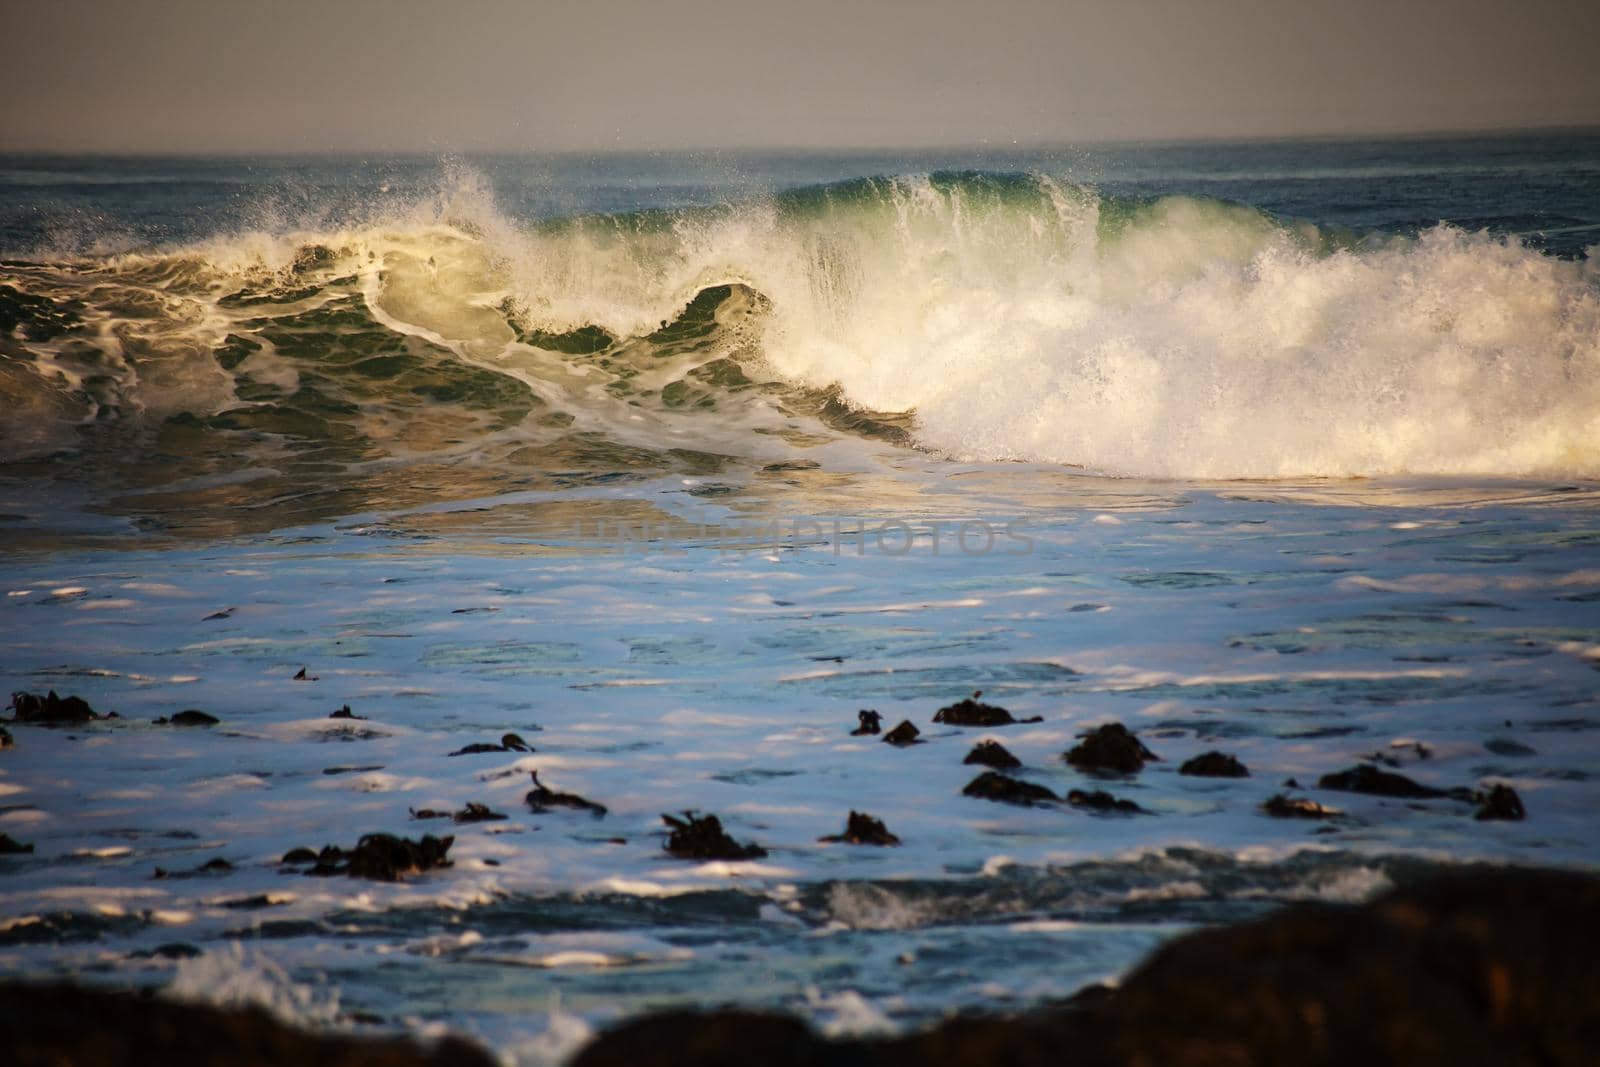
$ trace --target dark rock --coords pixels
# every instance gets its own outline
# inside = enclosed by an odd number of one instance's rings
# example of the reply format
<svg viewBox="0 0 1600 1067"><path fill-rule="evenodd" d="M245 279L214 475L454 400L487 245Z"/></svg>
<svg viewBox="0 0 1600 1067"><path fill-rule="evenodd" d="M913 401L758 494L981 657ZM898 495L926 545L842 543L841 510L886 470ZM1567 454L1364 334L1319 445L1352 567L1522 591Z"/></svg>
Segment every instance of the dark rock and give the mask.
<svg viewBox="0 0 1600 1067"><path fill-rule="evenodd" d="M878 735L881 731L881 714L875 710L869 709L860 709L858 713L859 725L850 732L852 736Z"/></svg>
<svg viewBox="0 0 1600 1067"><path fill-rule="evenodd" d="M1269 1067L1281 1064L1328 1067L1370 1064L1584 1067L1593 1063L1600 1018L1600 969L1594 966L1593 944L1600 943L1600 879L1579 873L1478 868L1390 892L1366 905L1299 904L1249 923L1191 931L1167 942L1114 988L1010 1018L959 1016L924 1032L879 1039L824 1040L794 1019L733 1009L711 1013L680 1011L624 1021L577 1054L568 1067L741 1067L758 1063L788 1067L972 1067L1082 1064L1088 1067Z"/></svg>
<svg viewBox="0 0 1600 1067"><path fill-rule="evenodd" d="M963 788L962 793L966 796L1024 806L1032 806L1039 803L1059 803L1061 798L1047 788L1007 776L994 771L985 771Z"/></svg>
<svg viewBox="0 0 1600 1067"><path fill-rule="evenodd" d="M1073 789L1067 794L1067 801L1071 805L1097 811L1137 814L1144 814L1146 810L1134 802L1116 797L1105 791L1088 791Z"/></svg>
<svg viewBox="0 0 1600 1067"><path fill-rule="evenodd" d="M129 959L152 959L156 958L177 960L195 958L203 954L202 950L196 946L183 942L165 943L153 949L135 951L129 954Z"/></svg>
<svg viewBox="0 0 1600 1067"><path fill-rule="evenodd" d="M508 818L505 814L493 811L486 805L475 802L468 802L464 808L453 814L453 820L459 824L463 824L490 821L501 821Z"/></svg>
<svg viewBox="0 0 1600 1067"><path fill-rule="evenodd" d="M908 720L903 720L900 724L883 736L883 742L898 746L904 746L919 743L920 731Z"/></svg>
<svg viewBox="0 0 1600 1067"><path fill-rule="evenodd" d="M298 865L315 863L319 855L314 851L305 847L297 847L286 853L280 861L280 865Z"/></svg>
<svg viewBox="0 0 1600 1067"><path fill-rule="evenodd" d="M1119 723L1109 723L1081 735L1081 742L1063 755L1066 762L1082 770L1095 772L1128 774L1139 771L1145 762L1160 759L1141 743L1135 734Z"/></svg>
<svg viewBox="0 0 1600 1067"><path fill-rule="evenodd" d="M293 680L302 681L314 681L319 680L318 677L308 675L307 669L302 666L293 677Z"/></svg>
<svg viewBox="0 0 1600 1067"><path fill-rule="evenodd" d="M822 837L819 841L827 843L843 843L860 845L895 846L901 843L899 838L888 830L882 821L868 814L851 810L848 815L846 828L842 834Z"/></svg>
<svg viewBox="0 0 1600 1067"><path fill-rule="evenodd" d="M1474 800L1479 806L1474 818L1478 820L1498 820L1519 821L1525 818L1525 811L1519 796L1510 786L1500 783L1496 783L1474 795Z"/></svg>
<svg viewBox="0 0 1600 1067"><path fill-rule="evenodd" d="M962 762L966 765L982 765L1002 770L1018 768L1023 764L1001 744L992 740L984 740L976 744L969 752Z"/></svg>
<svg viewBox="0 0 1600 1067"><path fill-rule="evenodd" d="M216 902L222 907L232 910L256 910L268 907L281 906L290 902L285 898L275 898L265 894L258 894L250 896L223 900Z"/></svg>
<svg viewBox="0 0 1600 1067"><path fill-rule="evenodd" d="M1450 795L1443 791L1422 785L1402 775L1381 770L1370 764L1360 764L1356 767L1322 776L1318 784L1320 788L1380 796L1404 798L1435 798Z"/></svg>
<svg viewBox="0 0 1600 1067"><path fill-rule="evenodd" d="M4 727L0 727L0 749L11 748L14 744L14 740L11 734Z"/></svg>
<svg viewBox="0 0 1600 1067"><path fill-rule="evenodd" d="M1179 774L1192 776L1240 778L1249 776L1245 765L1234 756L1216 751L1212 751L1194 757L1184 762L1179 769Z"/></svg>
<svg viewBox="0 0 1600 1067"><path fill-rule="evenodd" d="M220 719L200 710L190 709L179 712L169 719L165 717L154 720L154 724L158 725L193 726L207 726L219 724Z"/></svg>
<svg viewBox="0 0 1600 1067"><path fill-rule="evenodd" d="M663 813L662 818L671 831L664 850L678 858L701 860L745 860L763 858L769 853L756 844L739 844L724 831L716 815L697 816L691 812L684 812L682 819Z"/></svg>
<svg viewBox="0 0 1600 1067"><path fill-rule="evenodd" d="M1284 794L1276 794L1263 803L1262 810L1268 814L1276 817L1322 819L1335 817L1343 813L1304 797L1291 797Z"/></svg>
<svg viewBox="0 0 1600 1067"><path fill-rule="evenodd" d="M429 820L453 818L452 812L428 808L418 809L409 809L410 815L413 820Z"/></svg>
<svg viewBox="0 0 1600 1067"><path fill-rule="evenodd" d="M337 765L322 769L321 773L326 776L334 776L355 773L368 773L384 769L384 765Z"/></svg>
<svg viewBox="0 0 1600 1067"><path fill-rule="evenodd" d="M408 875L451 866L446 854L455 839L449 835L440 839L428 834L416 842L385 833L365 834L346 856L347 873L351 877L390 882L399 881Z"/></svg>
<svg viewBox="0 0 1600 1067"><path fill-rule="evenodd" d="M525 795L525 801L533 812L541 813L552 807L564 807L592 812L596 817L602 817L607 814L608 809L603 805L574 794L560 792L549 789L538 781L538 771L530 771L534 788Z"/></svg>
<svg viewBox="0 0 1600 1067"><path fill-rule="evenodd" d="M30 854L34 852L34 844L22 844L4 833L0 833L0 855L13 854Z"/></svg>
<svg viewBox="0 0 1600 1067"><path fill-rule="evenodd" d="M940 709L933 717L934 722L949 725L975 727L992 727L1020 723L1033 723L1042 722L1042 716L1018 721L1004 708L978 702L982 694L981 690L974 693L972 697Z"/></svg>
<svg viewBox="0 0 1600 1067"><path fill-rule="evenodd" d="M447 754L451 757L475 754L516 752L532 752L536 750L515 733L506 733L498 743L474 743Z"/></svg>
<svg viewBox="0 0 1600 1067"><path fill-rule="evenodd" d="M367 717L354 714L348 704L331 713L328 717L331 719L342 719L365 720Z"/></svg>
<svg viewBox="0 0 1600 1067"><path fill-rule="evenodd" d="M297 1030L258 1007L217 1007L136 993L24 981L0 983L0 1044L11 1067L45 1067L49 1065L88 1067L140 1067L156 1063L172 1067L282 1067L291 1063L303 1067L492 1067L497 1061L478 1047L453 1037L425 1046L408 1039L365 1037ZM154 950L167 958L186 958L192 946L178 945Z"/></svg>
<svg viewBox="0 0 1600 1067"><path fill-rule="evenodd" d="M14 713L14 722L45 723L82 723L100 718L87 702L76 696L60 697L52 690L42 697L36 694L15 691L11 697L10 707Z"/></svg>

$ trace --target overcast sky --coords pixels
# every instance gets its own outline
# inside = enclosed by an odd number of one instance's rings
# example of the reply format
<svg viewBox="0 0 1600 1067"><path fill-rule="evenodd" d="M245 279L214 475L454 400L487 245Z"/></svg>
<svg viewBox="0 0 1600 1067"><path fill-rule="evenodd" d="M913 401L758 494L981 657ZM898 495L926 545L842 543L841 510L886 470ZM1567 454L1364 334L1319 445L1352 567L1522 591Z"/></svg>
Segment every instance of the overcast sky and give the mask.
<svg viewBox="0 0 1600 1067"><path fill-rule="evenodd" d="M1600 3L1595 0L1089 0L1082 2L899 0L575 0L571 2L301 0L0 0L5 62L0 65L0 149L124 151L510 151L732 147L906 147L1109 140L1376 133L1600 124Z"/></svg>

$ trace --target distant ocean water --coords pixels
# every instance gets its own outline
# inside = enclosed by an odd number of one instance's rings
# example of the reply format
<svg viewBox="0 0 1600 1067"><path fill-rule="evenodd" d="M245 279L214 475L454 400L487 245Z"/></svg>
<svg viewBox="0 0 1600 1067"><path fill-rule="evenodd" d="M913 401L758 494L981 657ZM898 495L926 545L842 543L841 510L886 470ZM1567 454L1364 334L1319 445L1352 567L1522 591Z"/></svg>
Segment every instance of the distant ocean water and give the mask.
<svg viewBox="0 0 1600 1067"><path fill-rule="evenodd" d="M0 759L0 830L36 850L0 859L0 973L170 985L184 995L261 1001L304 1022L462 1029L527 1063L558 1059L596 1025L650 1007L694 1001L784 1006L838 1032L916 1025L952 1008L1017 1009L1117 973L1173 932L1297 898L1355 899L1451 862L1596 865L1600 624L1600 133L1457 139L1099 147L1025 152L223 160L0 157L0 668L11 690L76 692L123 719L69 730L20 727ZM395 887L282 872L289 847L452 830L457 866ZM963 798L966 750L981 736L1000 738L1047 789L1107 788L1149 810L1134 817ZM1445 788L1511 782L1530 809L1524 823L1479 823L1460 799L1408 804L1317 789L1318 777L1372 759ZM664 857L661 812L708 811L771 852L761 861L699 864ZM1112 719L1131 725L1164 760L1129 778L1091 779L1059 759L1082 729ZM1040 724L967 731L931 723L934 710L976 691ZM533 770L609 805L605 819L524 806ZM855 808L882 817L906 843L893 850L819 844ZM848 733L864 707L918 724L926 743L903 750ZM1260 813L1289 777L1343 816L1311 824ZM1250 779L1179 776L1183 759L1216 747L1241 756ZM410 816L485 801L509 819L455 827ZM537 752L446 756L513 730ZM224 725L178 733L149 721L193 706ZM367 721L326 719L346 703Z"/></svg>

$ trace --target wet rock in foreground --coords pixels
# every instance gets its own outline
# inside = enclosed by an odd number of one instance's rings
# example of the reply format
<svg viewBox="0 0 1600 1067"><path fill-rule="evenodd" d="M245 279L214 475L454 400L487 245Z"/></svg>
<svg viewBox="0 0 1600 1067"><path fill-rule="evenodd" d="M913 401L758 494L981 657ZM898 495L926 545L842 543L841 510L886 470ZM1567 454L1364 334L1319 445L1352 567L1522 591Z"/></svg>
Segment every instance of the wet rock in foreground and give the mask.
<svg viewBox="0 0 1600 1067"><path fill-rule="evenodd" d="M999 770L1015 769L1022 766L1021 762L1000 743L992 740L985 740L976 744L963 760L963 765L983 765Z"/></svg>
<svg viewBox="0 0 1600 1067"><path fill-rule="evenodd" d="M1062 799L1047 788L1007 776L994 771L986 771L963 787L962 793L966 796L1023 806L1032 806L1042 803L1059 803Z"/></svg>
<svg viewBox="0 0 1600 1067"><path fill-rule="evenodd" d="M933 717L933 721L940 724L973 727L991 727L1023 723L1042 723L1042 716L1018 721L1005 708L978 702L982 694L981 690L974 693L972 697L940 709Z"/></svg>
<svg viewBox="0 0 1600 1067"><path fill-rule="evenodd" d="M14 692L11 696L10 707L15 722L39 723L43 724L88 722L101 718L86 701L76 696L60 697L51 689L45 696L24 692Z"/></svg>
<svg viewBox="0 0 1600 1067"><path fill-rule="evenodd" d="M1360 764L1347 770L1323 775L1318 782L1320 788L1378 796L1420 799L1444 797L1450 795L1445 791L1425 786L1403 775L1382 770L1371 764Z"/></svg>
<svg viewBox="0 0 1600 1067"><path fill-rule="evenodd" d="M740 1010L666 1013L627 1021L598 1037L568 1067L702 1067L759 1064L871 1067L975 1067L1071 1063L1102 1067L1187 1067L1295 1065L1322 1067L1380 1064L1438 1067L1478 1064L1583 1067L1593 1063L1600 1017L1600 969L1594 966L1593 945L1600 943L1600 880L1586 874L1480 868L1391 892L1367 905L1300 904L1250 923L1198 930L1169 941L1114 988L1012 1018L961 1016L925 1032L883 1039L826 1040L795 1019Z"/></svg>
<svg viewBox="0 0 1600 1067"><path fill-rule="evenodd" d="M1109 723L1083 734L1081 742L1063 755L1065 761L1081 770L1096 772L1130 774L1139 771L1145 763L1159 758L1144 745L1135 734L1120 723Z"/></svg>
<svg viewBox="0 0 1600 1067"><path fill-rule="evenodd" d="M1210 751L1187 760L1179 768L1179 775L1210 777L1224 777L1235 778L1248 777L1249 773L1245 765L1234 756L1217 751Z"/></svg>
<svg viewBox="0 0 1600 1067"><path fill-rule="evenodd" d="M669 854L679 858L699 860L746 860L766 857L768 851L755 844L740 844L730 837L723 829L717 815L698 816L691 812L684 812L682 818L663 814L662 819L671 830L665 849Z"/></svg>
<svg viewBox="0 0 1600 1067"><path fill-rule="evenodd" d="M287 1067L492 1067L497 1062L480 1048L454 1036L428 1046L393 1037L373 1038L306 1032L288 1026L260 1008L225 1008L170 1000L138 993L10 981L0 984L0 1044L7 1064L22 1067L71 1064L83 1067L144 1067L150 1063L173 1067ZM198 954L198 950L171 953L155 950L176 959Z"/></svg>
<svg viewBox="0 0 1600 1067"><path fill-rule="evenodd" d="M848 813L846 828L842 834L820 837L819 841L826 843L842 843L859 845L896 846L901 843L899 838L888 830L882 821L868 814L852 810Z"/></svg>

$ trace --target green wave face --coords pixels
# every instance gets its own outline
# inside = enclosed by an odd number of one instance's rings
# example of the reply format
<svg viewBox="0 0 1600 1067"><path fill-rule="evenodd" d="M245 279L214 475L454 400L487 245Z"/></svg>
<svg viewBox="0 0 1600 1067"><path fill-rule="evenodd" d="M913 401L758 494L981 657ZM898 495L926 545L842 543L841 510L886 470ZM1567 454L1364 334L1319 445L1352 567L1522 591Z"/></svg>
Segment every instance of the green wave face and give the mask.
<svg viewBox="0 0 1600 1067"><path fill-rule="evenodd" d="M1193 198L1113 199L1035 174L936 173L917 177L857 179L714 208L577 216L526 226L503 216L472 181L434 205L341 231L240 234L194 246L115 256L0 265L0 459L6 475L89 485L100 507L165 527L229 532L521 489L546 490L666 477L744 482L772 467L845 466L911 446L966 460L1022 460L1105 473L1181 478L1345 476L1375 474L1591 474L1600 468L1600 295L1589 263L1548 258L1517 244L1440 228L1411 241L1369 239L1285 222L1239 205Z"/></svg>

